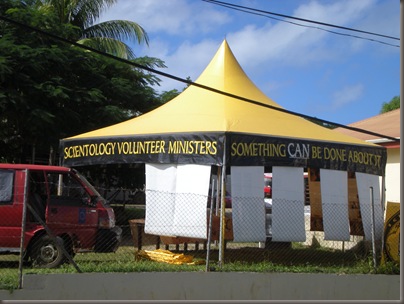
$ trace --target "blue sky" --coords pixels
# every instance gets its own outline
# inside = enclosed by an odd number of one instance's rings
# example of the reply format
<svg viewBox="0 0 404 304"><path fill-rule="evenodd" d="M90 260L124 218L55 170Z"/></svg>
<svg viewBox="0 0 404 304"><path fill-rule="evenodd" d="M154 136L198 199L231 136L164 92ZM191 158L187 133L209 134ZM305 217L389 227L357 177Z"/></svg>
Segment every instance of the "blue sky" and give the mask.
<svg viewBox="0 0 404 304"><path fill-rule="evenodd" d="M226 39L236 58L252 81L269 97L288 110L342 124L349 124L379 114L383 102L388 102L400 93L400 47L400 41L381 37L272 16L283 21L234 10L199 0L141 0L118 0L116 4L106 11L99 21L119 19L135 21L145 29L150 39L149 46L133 45L136 56L156 57L164 61L166 66L162 71L184 79L188 77L195 81L215 54L222 41ZM222 0L226 2L271 12L400 38L400 0L393 0ZM185 84L160 75L161 87L155 88L160 92L175 89L182 90ZM314 26L343 34L358 36L367 39L335 34L306 26ZM291 21L305 26L298 26L284 21Z"/></svg>

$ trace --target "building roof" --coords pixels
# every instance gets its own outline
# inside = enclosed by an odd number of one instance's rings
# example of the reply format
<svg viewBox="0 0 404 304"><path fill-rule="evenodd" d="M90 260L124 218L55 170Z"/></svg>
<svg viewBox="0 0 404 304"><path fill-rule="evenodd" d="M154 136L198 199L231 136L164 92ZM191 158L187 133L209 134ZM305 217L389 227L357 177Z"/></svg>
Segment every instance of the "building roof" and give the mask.
<svg viewBox="0 0 404 304"><path fill-rule="evenodd" d="M400 139L400 109L390 111L347 125L350 127L354 127L384 135ZM368 134L339 127L334 130L341 133L361 139L367 141L377 143L387 142L383 138L374 135Z"/></svg>

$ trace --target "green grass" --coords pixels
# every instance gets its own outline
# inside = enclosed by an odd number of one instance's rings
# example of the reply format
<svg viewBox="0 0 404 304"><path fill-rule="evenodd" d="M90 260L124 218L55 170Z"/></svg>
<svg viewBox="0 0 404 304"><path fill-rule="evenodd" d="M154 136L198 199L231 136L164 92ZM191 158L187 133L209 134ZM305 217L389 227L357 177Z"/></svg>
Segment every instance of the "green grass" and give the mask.
<svg viewBox="0 0 404 304"><path fill-rule="evenodd" d="M237 247L230 243L224 252L224 264L220 267L218 261L219 254L217 249L210 249L210 271L233 272L255 272L278 273L284 272L303 273L364 274L400 274L399 266L389 262L381 265L375 270L373 266L372 257L368 255L359 256L356 252L335 250L322 248L312 248L304 247L298 244L291 244L293 246L268 249L263 249L255 247ZM82 272L86 273L97 272L181 272L195 272L206 271L206 264L196 265L176 265L135 258L135 248L131 246L121 246L116 253L83 253L75 255L74 260ZM12 290L18 288L18 256L0 256L0 289ZM22 274L44 274L67 273L78 273L73 265L66 264L56 269L43 269L24 266ZM184 253L193 256L194 261L206 261L206 250L192 250Z"/></svg>
<svg viewBox="0 0 404 304"><path fill-rule="evenodd" d="M316 246L307 247L299 243L271 243L267 249L258 248L256 243L244 243L240 244L229 242L224 252L224 263L219 266L219 250L213 243L210 252L209 270L219 272L250 272L279 273L283 272L302 273L366 274L400 274L399 264L388 262L375 268L371 254L356 250L348 250L344 251ZM104 273L123 272L197 272L206 271L206 250L203 250L200 244L200 250L179 251L193 256L194 260L203 263L199 265L175 265L135 258L136 249L132 244L130 230L128 221L131 219L144 218L145 209L133 206L117 207L115 208L117 223L123 230L123 234L127 241L114 253L79 253L74 257L74 261L83 273L100 272ZM19 255L0 255L0 289L13 290L18 288L19 270ZM24 265L22 274L44 274L67 273L77 273L76 268L68 263L56 269L46 269L36 268ZM154 250L154 246L146 246L142 249Z"/></svg>

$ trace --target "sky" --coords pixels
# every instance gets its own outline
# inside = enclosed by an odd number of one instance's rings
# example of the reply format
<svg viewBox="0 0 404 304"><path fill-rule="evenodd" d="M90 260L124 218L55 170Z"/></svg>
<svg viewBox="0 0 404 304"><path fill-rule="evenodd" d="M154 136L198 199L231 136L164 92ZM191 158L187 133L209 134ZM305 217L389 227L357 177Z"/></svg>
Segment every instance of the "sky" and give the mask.
<svg viewBox="0 0 404 304"><path fill-rule="evenodd" d="M371 117L379 114L383 103L400 94L400 44L399 40L267 14L259 14L237 10L200 0L141 0L117 0L116 4L105 11L98 22L109 20L131 20L142 26L149 36L149 46L129 43L138 57L146 56L160 58L167 66L158 70L180 78L196 80L211 60L225 38L234 55L247 75L262 92L287 110L345 125ZM273 13L330 24L396 38L400 38L400 0L222 0L228 3ZM161 81L160 86L155 88L159 93L175 89L182 91L186 84L157 74Z"/></svg>

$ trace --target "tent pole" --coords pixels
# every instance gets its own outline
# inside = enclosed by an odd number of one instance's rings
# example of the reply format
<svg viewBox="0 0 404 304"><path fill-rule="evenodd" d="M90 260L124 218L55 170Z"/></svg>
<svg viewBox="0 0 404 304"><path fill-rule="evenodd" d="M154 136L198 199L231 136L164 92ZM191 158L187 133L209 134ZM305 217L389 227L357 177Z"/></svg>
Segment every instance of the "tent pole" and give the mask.
<svg viewBox="0 0 404 304"><path fill-rule="evenodd" d="M371 227L372 245L372 249L373 261L374 269L377 270L376 248L375 243L375 225L374 206L374 198L373 187L369 187L370 193L371 214Z"/></svg>
<svg viewBox="0 0 404 304"><path fill-rule="evenodd" d="M212 180L212 187L210 199L209 221L208 230L207 248L206 263L206 271L210 271L209 265L210 253L211 240L212 230L212 220L213 216L214 200L215 200L214 197L215 190L217 193L217 190L215 188L215 180Z"/></svg>
<svg viewBox="0 0 404 304"><path fill-rule="evenodd" d="M217 171L217 189L215 199L215 215L218 216L219 216L219 209L221 198L221 196L219 195L221 188L221 168L222 167L218 166Z"/></svg>
<svg viewBox="0 0 404 304"><path fill-rule="evenodd" d="M385 222L386 216L386 208L387 204L386 197L385 173L384 172L382 176L382 180L381 185L382 183L381 190L381 203L383 218ZM381 238L380 252L384 252L385 243L384 242L384 237ZM383 231L382 235L384 236L385 232L384 228L385 228L383 224Z"/></svg>
<svg viewBox="0 0 404 304"><path fill-rule="evenodd" d="M219 251L219 267L223 266L224 259L225 239L225 212L226 204L225 200L226 192L226 139L225 137L224 142L223 163L221 173L221 197L220 212L221 210L220 217L220 225L219 246L220 244Z"/></svg>
<svg viewBox="0 0 404 304"><path fill-rule="evenodd" d="M219 165L217 168L217 175L216 184L217 182L216 190L215 194L216 193L214 201L215 201L214 208L216 218L218 215L219 217L219 212L221 197L219 194L221 189L221 168ZM219 241L218 239L214 241L214 244L217 248L218 244L218 240ZM220 237L220 232L219 235Z"/></svg>
<svg viewBox="0 0 404 304"><path fill-rule="evenodd" d="M382 212L385 217L385 211L387 202L386 201L386 190L385 177L385 173L383 173L381 180L381 185L382 183L381 190L381 202Z"/></svg>
<svg viewBox="0 0 404 304"><path fill-rule="evenodd" d="M21 233L20 246L20 250L19 271L19 278L18 289L22 289L23 280L22 276L23 272L23 266L24 248L25 238L26 224L27 210L27 206L28 188L27 190L28 180L29 170L25 168L25 177L24 192L23 203L22 222Z"/></svg>

